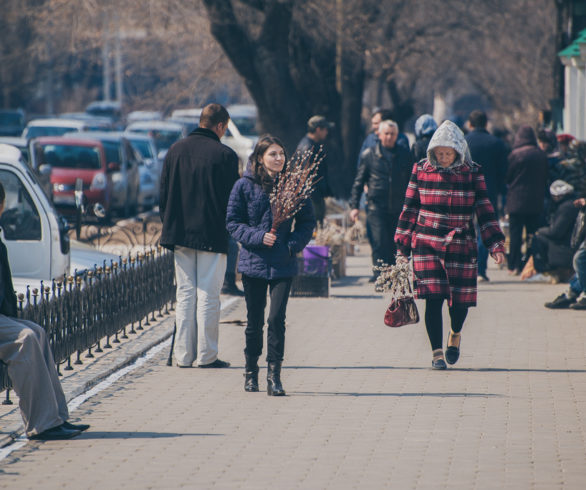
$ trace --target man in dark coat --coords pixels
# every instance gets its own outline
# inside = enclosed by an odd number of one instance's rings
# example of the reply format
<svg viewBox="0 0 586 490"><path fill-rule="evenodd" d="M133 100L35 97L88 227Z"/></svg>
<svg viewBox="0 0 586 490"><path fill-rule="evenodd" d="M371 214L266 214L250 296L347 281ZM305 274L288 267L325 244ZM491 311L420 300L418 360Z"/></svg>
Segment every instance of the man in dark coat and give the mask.
<svg viewBox="0 0 586 490"><path fill-rule="evenodd" d="M18 318L17 305L7 251L5 244L0 239L0 361L6 364L8 373L15 391L19 397L19 406L28 438L36 440L62 440L72 438L90 427L86 424L75 425L68 422L69 415L66 398L60 383L53 356L45 330L34 322ZM5 194L3 186L0 182L0 216L4 208Z"/></svg>
<svg viewBox="0 0 586 490"><path fill-rule="evenodd" d="M395 257L396 249L394 241L394 235L400 213L402 209L413 162L410 151L404 147L396 144L398 133L398 126L394 121L386 120L380 123L378 133L379 141L377 145L364 151L361 155L357 174L353 185L349 204L351 209L350 217L355 221L358 217L359 211L358 207L365 184L368 188L368 205L367 219L371 230L373 251L373 265L379 265L379 261L390 265L395 263ZM376 270L371 281L378 276Z"/></svg>
<svg viewBox="0 0 586 490"><path fill-rule="evenodd" d="M310 150L317 155L321 151L326 154L318 169L317 178L319 179L312 193L311 198L317 222L322 227L326 211L325 202L325 198L332 195L328 180L328 168L331 158L328 157L328 151L324 146L330 130L335 126L323 116L319 115L314 115L308 120L307 127L307 134L299 141L296 151L303 152Z"/></svg>
<svg viewBox="0 0 586 490"><path fill-rule="evenodd" d="M508 260L509 274L519 274L523 267L521 255L522 237L523 227L527 238L531 237L540 225L546 187L548 162L546 153L538 147L534 130L529 126L525 125L520 127L515 136L513 149L508 158L508 167L505 180L507 185L506 210L509 215L510 249Z"/></svg>
<svg viewBox="0 0 586 490"><path fill-rule="evenodd" d="M487 122L487 116L483 111L475 110L470 113L468 120L471 130L465 137L473 161L481 166L485 179L489 199L498 219L499 203L499 197L504 189L504 181L507 163L507 151L504 142L500 139L492 135L486 130ZM478 235L478 275L480 279L488 281L489 279L486 273L488 258L488 251Z"/></svg>
<svg viewBox="0 0 586 490"><path fill-rule="evenodd" d="M167 153L162 171L160 190L160 214L163 224L160 245L174 251L177 291L175 356L178 367L190 367L197 358L198 367L226 367L230 364L218 358L218 345L220 306L220 293L226 267L226 255L228 251L228 234L224 226L229 195L233 185L239 177L237 154L219 141L227 129L229 115L225 108L218 104L210 104L202 110L199 127L185 138L175 143Z"/></svg>

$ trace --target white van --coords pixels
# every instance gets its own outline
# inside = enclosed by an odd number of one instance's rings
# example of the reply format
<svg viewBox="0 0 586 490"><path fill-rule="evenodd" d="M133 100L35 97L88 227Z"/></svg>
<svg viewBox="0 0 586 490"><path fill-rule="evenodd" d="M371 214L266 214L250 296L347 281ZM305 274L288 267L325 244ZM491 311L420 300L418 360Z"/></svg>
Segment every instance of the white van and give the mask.
<svg viewBox="0 0 586 490"><path fill-rule="evenodd" d="M89 253L81 244L71 247L67 222L57 211L45 193L35 174L24 161L20 150L10 145L0 144L0 178L6 193L5 208L0 220L0 236L6 245L15 287L18 292L22 292L22 285L29 284L33 287L38 287L40 280L49 281L72 273L76 270L81 271L91 267L95 264L102 264L103 260L118 259L115 255L107 254L94 250Z"/></svg>

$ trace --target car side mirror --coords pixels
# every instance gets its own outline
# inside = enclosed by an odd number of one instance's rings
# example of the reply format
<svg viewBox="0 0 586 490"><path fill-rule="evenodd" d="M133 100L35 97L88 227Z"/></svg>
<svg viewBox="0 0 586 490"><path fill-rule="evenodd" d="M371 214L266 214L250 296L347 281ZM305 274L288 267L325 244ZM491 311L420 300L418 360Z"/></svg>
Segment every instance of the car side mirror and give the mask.
<svg viewBox="0 0 586 490"><path fill-rule="evenodd" d="M38 173L39 175L45 177L49 177L51 174L51 170L52 172L51 166L48 164L43 164L38 167Z"/></svg>
<svg viewBox="0 0 586 490"><path fill-rule="evenodd" d="M110 172L117 172L121 170L120 164L119 164L115 162L109 162L107 166L107 170Z"/></svg>

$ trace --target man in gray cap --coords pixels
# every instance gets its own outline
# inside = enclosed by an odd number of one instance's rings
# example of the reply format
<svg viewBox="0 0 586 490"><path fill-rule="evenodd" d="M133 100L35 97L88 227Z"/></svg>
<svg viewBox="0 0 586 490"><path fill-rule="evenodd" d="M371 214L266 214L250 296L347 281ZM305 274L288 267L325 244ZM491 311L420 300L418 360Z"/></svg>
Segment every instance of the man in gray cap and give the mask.
<svg viewBox="0 0 586 490"><path fill-rule="evenodd" d="M308 120L307 127L307 133L300 141L297 147L297 151L304 152L311 149L316 155L322 146L324 146L322 150L326 155L318 169L317 177L319 181L316 185L312 194L311 198L317 223L322 227L325 216L325 197L332 195L330 188L328 184L327 173L328 161L325 146L325 142L328 136L329 132L334 126L334 124L321 115L314 115Z"/></svg>

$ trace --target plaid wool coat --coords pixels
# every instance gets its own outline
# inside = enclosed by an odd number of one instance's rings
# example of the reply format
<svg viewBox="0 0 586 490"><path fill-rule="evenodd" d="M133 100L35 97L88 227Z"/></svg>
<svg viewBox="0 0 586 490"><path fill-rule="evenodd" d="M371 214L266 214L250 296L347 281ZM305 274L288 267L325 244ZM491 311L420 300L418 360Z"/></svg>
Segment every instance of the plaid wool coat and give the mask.
<svg viewBox="0 0 586 490"><path fill-rule="evenodd" d="M477 241L473 218L477 217L482 240L491 254L504 251L504 236L498 225L493 208L488 198L485 181L480 167L470 160L466 144L459 141L447 141L440 136L439 141L429 143L428 158L414 164L395 236L398 251L406 256L413 255L414 289L415 297L427 299L447 298L450 306L463 307L475 306L477 298ZM450 146L458 151L458 161L447 169L435 164L432 149L438 146Z"/></svg>

